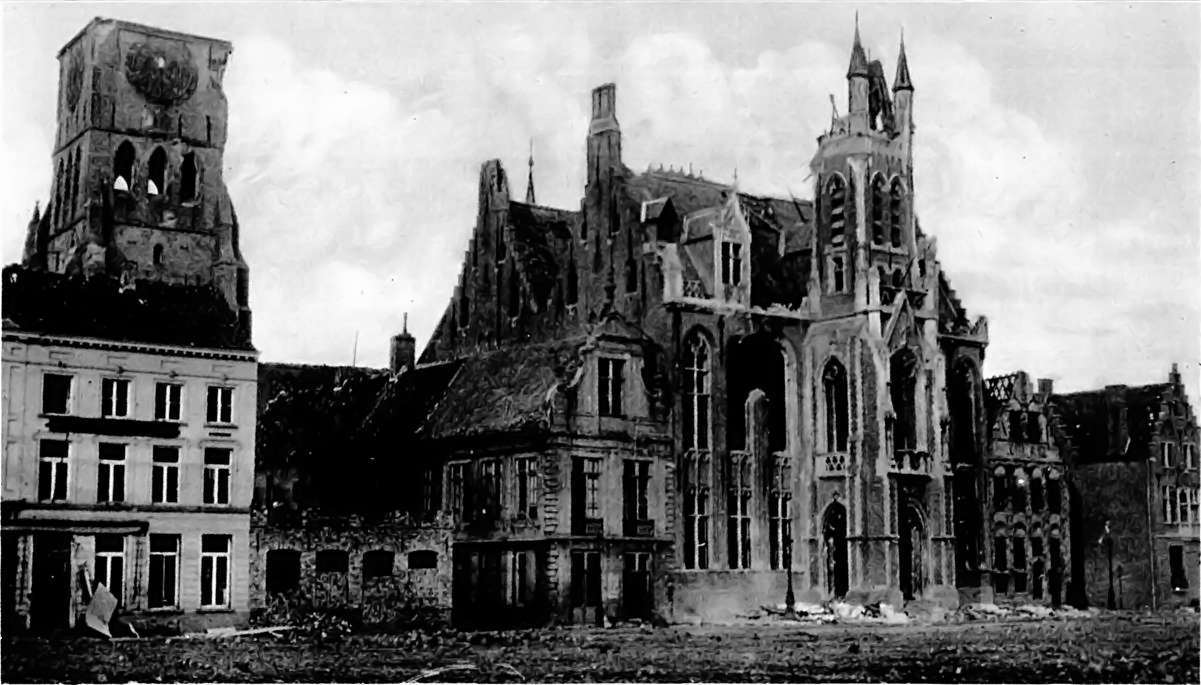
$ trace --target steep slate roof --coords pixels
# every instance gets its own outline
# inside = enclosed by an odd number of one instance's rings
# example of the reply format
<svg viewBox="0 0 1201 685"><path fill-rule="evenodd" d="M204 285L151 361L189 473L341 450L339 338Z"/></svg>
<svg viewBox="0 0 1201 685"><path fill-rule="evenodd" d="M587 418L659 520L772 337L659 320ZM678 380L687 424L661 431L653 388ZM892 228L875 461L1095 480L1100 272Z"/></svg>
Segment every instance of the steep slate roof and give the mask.
<svg viewBox="0 0 1201 685"><path fill-rule="evenodd" d="M425 421L431 410L443 396L462 365L461 359L422 365L408 370L385 383L373 399L370 409L363 418L359 431L361 436L378 444L395 443L409 440Z"/></svg>
<svg viewBox="0 0 1201 685"><path fill-rule="evenodd" d="M574 364L585 338L578 337L537 344L507 346L461 359L457 371L419 429L419 437L430 439L470 436L483 433L528 431L544 429L546 425L545 401L550 390L564 378L567 369Z"/></svg>
<svg viewBox="0 0 1201 685"><path fill-rule="evenodd" d="M1062 422L1072 442L1077 463L1114 461L1142 461L1150 456L1150 443L1155 434L1155 426L1164 393L1172 388L1167 382L1141 386L1112 386L1105 389L1053 396ZM1111 412L1118 406L1125 406L1128 444L1121 436L1119 426L1111 424Z"/></svg>
<svg viewBox="0 0 1201 685"><path fill-rule="evenodd" d="M222 294L213 285L193 286L140 280L123 288L118 280L103 275L87 278L35 270L12 264L3 270L3 312L5 329L45 334L199 348L253 351L248 328L241 325Z"/></svg>
<svg viewBox="0 0 1201 685"><path fill-rule="evenodd" d="M559 276L559 261L566 261L566 255L560 255L559 245L571 238L570 225L576 214L571 211L510 201L508 220L513 230L513 247L522 265L522 270L538 303L545 303Z"/></svg>

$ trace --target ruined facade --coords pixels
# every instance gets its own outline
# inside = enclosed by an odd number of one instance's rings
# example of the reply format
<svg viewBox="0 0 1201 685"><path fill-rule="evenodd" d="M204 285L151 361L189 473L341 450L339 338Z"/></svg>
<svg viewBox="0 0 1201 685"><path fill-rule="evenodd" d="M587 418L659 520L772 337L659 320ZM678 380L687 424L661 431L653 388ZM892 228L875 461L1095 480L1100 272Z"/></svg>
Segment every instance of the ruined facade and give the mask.
<svg viewBox="0 0 1201 685"><path fill-rule="evenodd" d="M988 484L986 502L986 558L996 601L1031 602L1058 605L1067 600L1066 589L1071 582L1071 503L1067 490L1067 473L1057 437L1063 434L1052 399L1053 382L1041 378L1035 387L1025 371L991 378L985 382L989 436L984 471Z"/></svg>
<svg viewBox="0 0 1201 685"><path fill-rule="evenodd" d="M51 200L30 221L23 262L4 269L3 371L4 375L3 602L6 628L57 629L73 625L101 584L116 597L120 613L137 615L140 623L165 623L184 628L244 621L248 613L249 506L252 494L257 352L251 346L246 267L237 249L237 223L220 175L227 114L220 81L231 49L229 43L99 18L88 24L60 53L59 100Z"/></svg>
<svg viewBox="0 0 1201 685"><path fill-rule="evenodd" d="M716 617L783 599L790 574L797 593L829 598L878 589L957 602L956 586L979 588L983 555L981 484L986 434L981 367L988 334L985 320L969 320L912 208L913 89L902 47L890 96L880 63L867 61L856 32L848 75L849 111L820 136L811 166L815 202L758 196L734 186L660 168L638 173L625 166L613 84L594 90L587 146L587 184L578 210L548 208L514 200L499 161L481 168L478 221L451 301L414 371L448 368L451 380L418 430L415 451L427 459L425 509L456 516L456 600L505 602L519 585L534 590L540 619L595 620L599 610L616 617L639 605L673 618Z"/></svg>
<svg viewBox="0 0 1201 685"><path fill-rule="evenodd" d="M1198 426L1177 369L1173 366L1167 382L1140 386L1108 386L1101 390L1059 395L1054 397L1064 424L1073 501L1072 575L1080 580L1078 603L1113 608L1161 608L1198 603L1199 536L1198 501Z"/></svg>
<svg viewBox="0 0 1201 685"><path fill-rule="evenodd" d="M418 622L427 625L449 621L451 604L451 558L449 526L440 519L421 521L411 515L402 481L413 473L402 463L381 463L375 443L360 431L384 386L396 386L396 375L387 369L269 364L259 366L259 420L255 491L250 528L252 541L249 568L250 609L267 621L288 622L312 610L335 612L366 625L395 627ZM412 365L412 351L404 352L412 337L403 332L394 343L395 372Z"/></svg>

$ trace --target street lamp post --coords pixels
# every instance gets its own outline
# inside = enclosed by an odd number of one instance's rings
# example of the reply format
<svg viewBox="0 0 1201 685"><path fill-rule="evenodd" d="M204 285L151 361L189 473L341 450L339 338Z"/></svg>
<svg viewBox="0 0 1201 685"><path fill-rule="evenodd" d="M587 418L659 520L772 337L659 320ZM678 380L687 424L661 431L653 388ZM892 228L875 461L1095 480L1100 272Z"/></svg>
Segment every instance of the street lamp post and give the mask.
<svg viewBox="0 0 1201 685"><path fill-rule="evenodd" d="M792 556L792 537L790 532L785 534L784 545L784 565L786 572L786 579L785 616L791 618L795 618L795 601L793 581L793 574L791 566Z"/></svg>

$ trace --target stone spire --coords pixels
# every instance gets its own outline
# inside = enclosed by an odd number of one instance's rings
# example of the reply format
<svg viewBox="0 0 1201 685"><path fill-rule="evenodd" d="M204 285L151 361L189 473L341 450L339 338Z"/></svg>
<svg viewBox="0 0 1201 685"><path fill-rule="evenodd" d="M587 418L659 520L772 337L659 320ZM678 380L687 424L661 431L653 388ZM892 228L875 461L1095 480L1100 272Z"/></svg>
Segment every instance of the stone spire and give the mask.
<svg viewBox="0 0 1201 685"><path fill-rule="evenodd" d="M893 91L907 90L912 91L913 87L910 77L905 50L903 32L902 30L900 42L900 47L895 78L894 79Z"/></svg>
<svg viewBox="0 0 1201 685"><path fill-rule="evenodd" d="M536 204L535 197L533 170L534 165L533 152L533 141L531 138L530 143L530 148L528 160L528 165L529 169L525 202L530 205Z"/></svg>
<svg viewBox="0 0 1201 685"><path fill-rule="evenodd" d="M859 76L867 77L869 73L867 59L863 48L861 42L858 23L858 14L856 11L855 20L855 27L852 53L847 75L848 77Z"/></svg>

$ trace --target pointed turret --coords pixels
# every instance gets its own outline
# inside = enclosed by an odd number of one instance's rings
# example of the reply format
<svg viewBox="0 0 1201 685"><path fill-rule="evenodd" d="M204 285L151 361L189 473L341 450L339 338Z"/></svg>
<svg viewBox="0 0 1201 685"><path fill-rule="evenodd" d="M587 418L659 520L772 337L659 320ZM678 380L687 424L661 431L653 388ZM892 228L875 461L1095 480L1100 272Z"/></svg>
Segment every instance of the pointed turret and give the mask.
<svg viewBox="0 0 1201 685"><path fill-rule="evenodd" d="M864 50L861 43L858 22L858 15L856 12L854 36L851 57L847 75L849 78L855 76L868 77L868 61Z"/></svg>
<svg viewBox="0 0 1201 685"><path fill-rule="evenodd" d="M893 88L893 92L904 90L912 91L913 89L908 68L902 31L899 54Z"/></svg>
<svg viewBox="0 0 1201 685"><path fill-rule="evenodd" d="M861 42L858 23L858 16L856 12L854 37L850 64L847 75L848 83L848 105L850 132L855 133L861 133L867 131L869 127L869 65Z"/></svg>
<svg viewBox="0 0 1201 685"><path fill-rule="evenodd" d="M535 195L533 171L534 164L533 153L533 142L531 138L530 145L530 149L528 161L528 165L529 169L527 183L527 190L525 198L526 204L532 205L536 204L535 199Z"/></svg>

